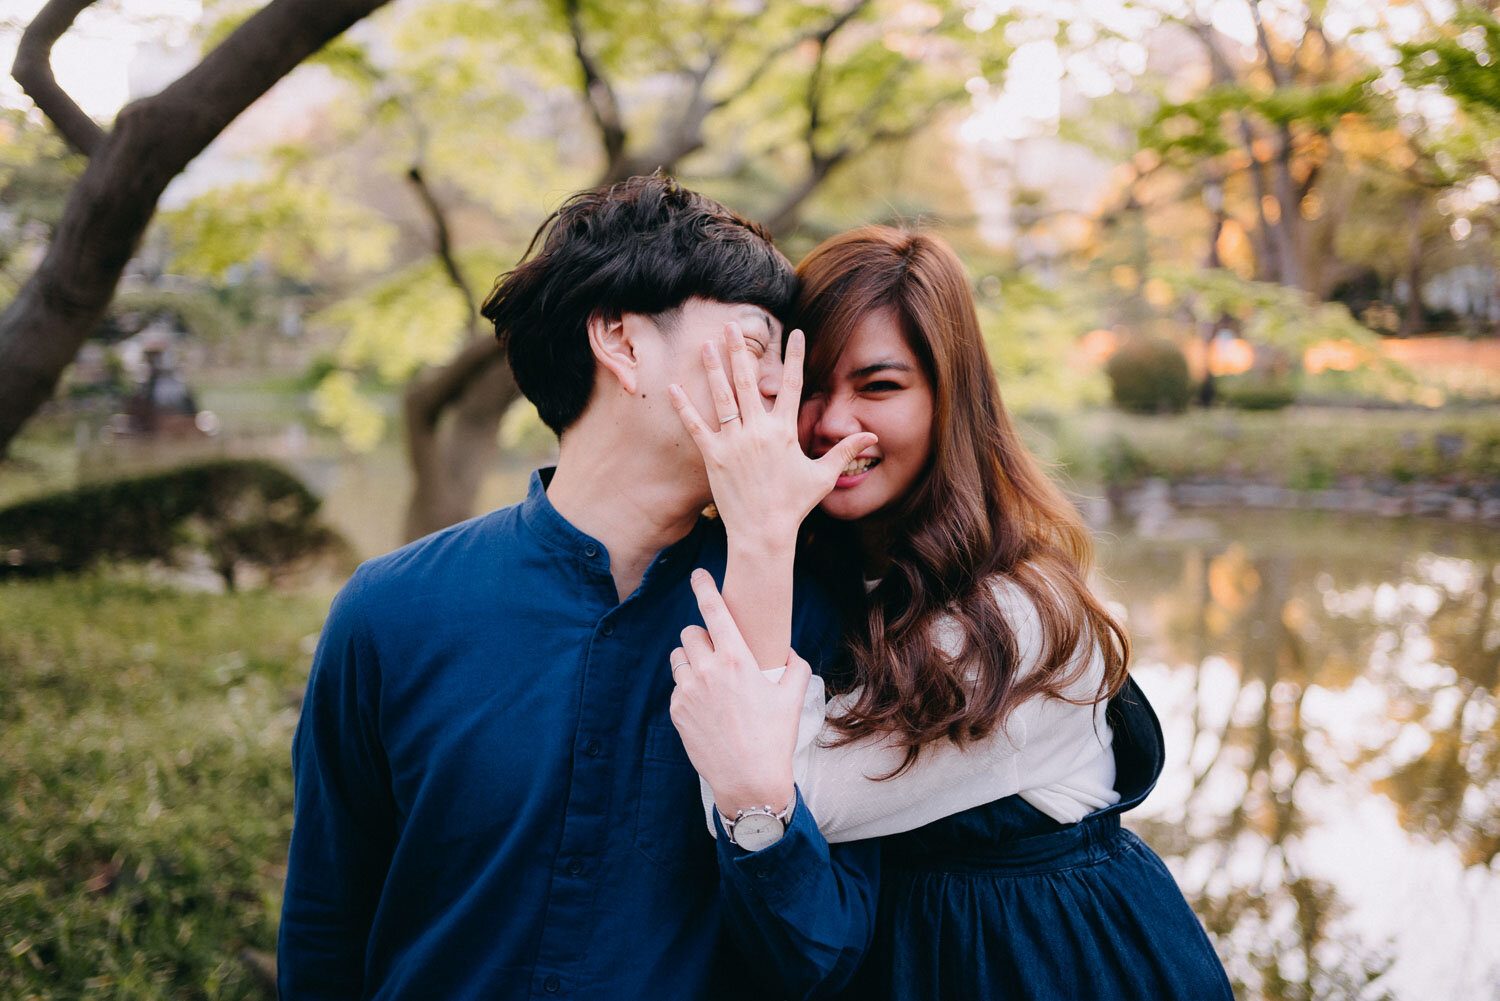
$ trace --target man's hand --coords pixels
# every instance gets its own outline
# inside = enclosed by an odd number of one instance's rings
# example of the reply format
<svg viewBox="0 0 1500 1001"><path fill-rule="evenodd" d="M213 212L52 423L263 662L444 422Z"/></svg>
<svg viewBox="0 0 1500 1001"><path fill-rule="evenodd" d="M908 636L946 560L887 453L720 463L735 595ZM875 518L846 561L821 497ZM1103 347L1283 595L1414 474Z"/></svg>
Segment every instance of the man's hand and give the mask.
<svg viewBox="0 0 1500 1001"><path fill-rule="evenodd" d="M792 764L802 703L811 673L808 663L793 653L779 682L769 680L758 666L709 574L701 569L694 572L691 580L707 629L693 626L682 631L682 646L670 654L676 686L669 711L693 765L713 791L718 810L732 818L738 809L767 805L780 812L796 798Z"/></svg>

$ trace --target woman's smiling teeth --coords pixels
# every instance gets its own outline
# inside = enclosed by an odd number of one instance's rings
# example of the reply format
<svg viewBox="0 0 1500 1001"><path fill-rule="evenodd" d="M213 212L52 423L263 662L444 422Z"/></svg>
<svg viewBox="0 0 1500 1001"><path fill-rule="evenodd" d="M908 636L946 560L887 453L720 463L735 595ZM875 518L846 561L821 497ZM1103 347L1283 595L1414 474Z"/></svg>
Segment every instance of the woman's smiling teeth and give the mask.
<svg viewBox="0 0 1500 1001"><path fill-rule="evenodd" d="M853 460L844 467L840 474L841 477L849 477L862 474L880 463L881 459L877 457L863 456Z"/></svg>

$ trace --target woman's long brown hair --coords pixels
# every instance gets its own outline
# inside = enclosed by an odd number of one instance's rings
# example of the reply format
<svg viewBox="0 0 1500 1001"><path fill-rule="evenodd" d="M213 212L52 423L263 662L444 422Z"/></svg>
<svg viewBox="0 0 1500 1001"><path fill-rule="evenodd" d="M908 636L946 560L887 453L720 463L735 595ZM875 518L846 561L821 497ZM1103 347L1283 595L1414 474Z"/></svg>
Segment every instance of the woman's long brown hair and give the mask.
<svg viewBox="0 0 1500 1001"><path fill-rule="evenodd" d="M945 737L962 745L987 736L1027 699L1046 695L1084 705L1108 699L1126 682L1129 637L1086 586L1094 546L1083 519L1025 446L1006 411L982 338L970 287L961 262L948 246L931 235L870 226L832 238L813 250L799 266L800 291L794 318L808 336L807 387L825 385L859 321L873 311L892 310L931 383L934 401L930 465L896 510L889 569L846 635L852 682L864 688L847 714L833 720L840 744L876 734L892 736L907 748L903 770L915 761L923 745ZM1044 642L1038 666L1018 678L1018 624L1006 619L991 588L1003 579L1026 593L1039 614ZM825 573L844 576L842 590L850 594L860 583L851 577L847 530L825 518L811 522L809 554ZM1096 644L1103 652L1104 672L1096 693L1085 699L1069 692L1086 674ZM960 629L962 654L950 658L939 645L936 625L945 616Z"/></svg>

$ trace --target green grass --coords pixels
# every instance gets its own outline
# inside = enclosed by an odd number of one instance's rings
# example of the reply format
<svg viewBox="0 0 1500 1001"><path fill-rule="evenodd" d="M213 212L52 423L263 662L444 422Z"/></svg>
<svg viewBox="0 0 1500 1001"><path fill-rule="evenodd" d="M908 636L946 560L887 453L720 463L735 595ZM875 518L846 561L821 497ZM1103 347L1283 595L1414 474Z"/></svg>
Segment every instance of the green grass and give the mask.
<svg viewBox="0 0 1500 1001"><path fill-rule="evenodd" d="M329 596L256 592L231 595L188 594L102 574L82 578L0 583L0 998L254 999L267 996L238 955L242 948L273 952L291 813L290 740L309 661L308 644L320 627Z"/></svg>

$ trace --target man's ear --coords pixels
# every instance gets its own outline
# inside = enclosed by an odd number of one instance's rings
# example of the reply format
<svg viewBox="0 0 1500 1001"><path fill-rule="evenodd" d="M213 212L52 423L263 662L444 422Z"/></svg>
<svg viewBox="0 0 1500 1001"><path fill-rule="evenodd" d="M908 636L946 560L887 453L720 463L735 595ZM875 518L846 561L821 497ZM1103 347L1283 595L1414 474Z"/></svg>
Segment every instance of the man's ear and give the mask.
<svg viewBox="0 0 1500 1001"><path fill-rule="evenodd" d="M587 322L588 341L597 363L612 374L625 392L632 395L636 392L639 379L636 349L633 339L633 325L627 323L624 314L610 315L597 311Z"/></svg>

